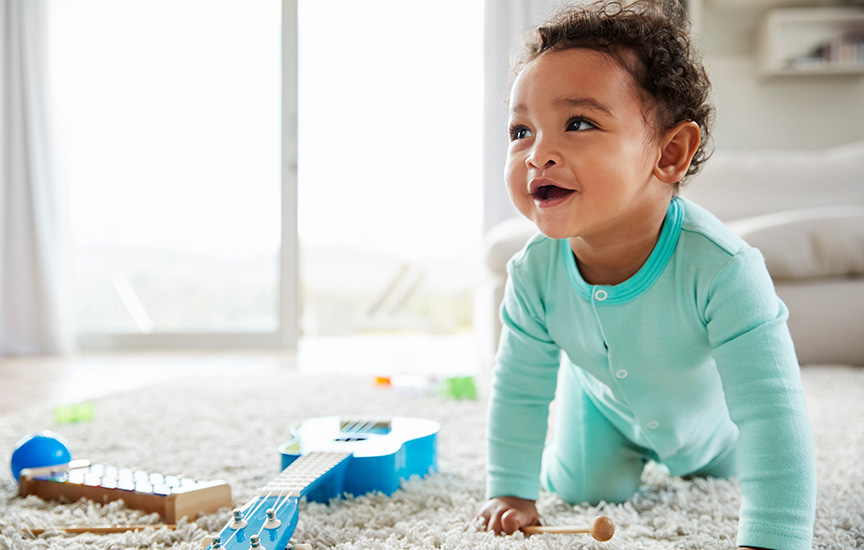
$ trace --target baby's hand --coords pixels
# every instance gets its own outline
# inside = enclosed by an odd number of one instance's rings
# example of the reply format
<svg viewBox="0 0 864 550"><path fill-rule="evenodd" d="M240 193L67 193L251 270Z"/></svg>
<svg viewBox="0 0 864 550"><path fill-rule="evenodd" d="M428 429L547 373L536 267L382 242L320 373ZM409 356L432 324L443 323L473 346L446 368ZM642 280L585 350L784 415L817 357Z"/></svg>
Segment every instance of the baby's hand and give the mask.
<svg viewBox="0 0 864 550"><path fill-rule="evenodd" d="M485 525L487 530L498 534L502 533L512 534L523 527L533 525L540 525L540 517L535 506L535 501L513 497L498 497L489 500L480 510L478 518Z"/></svg>

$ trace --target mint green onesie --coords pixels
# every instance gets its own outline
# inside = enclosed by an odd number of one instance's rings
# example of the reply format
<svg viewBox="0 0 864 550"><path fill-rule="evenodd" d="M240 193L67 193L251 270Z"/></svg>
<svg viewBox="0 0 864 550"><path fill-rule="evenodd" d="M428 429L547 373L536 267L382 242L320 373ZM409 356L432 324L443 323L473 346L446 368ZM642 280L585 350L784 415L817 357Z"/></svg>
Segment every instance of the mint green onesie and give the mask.
<svg viewBox="0 0 864 550"><path fill-rule="evenodd" d="M761 255L700 206L679 198L672 199L659 239L646 264L633 277L618 285L590 285L581 278L568 241L536 236L508 263L508 283L501 312L503 328L489 410L487 496L513 496L536 500L541 484L573 503L628 500L638 489L642 468L649 459L665 465L672 474L732 475L737 470L742 492L738 545L792 550L811 548L816 493L814 449L797 360L786 324L787 310L776 294ZM548 410L557 388L556 419L550 444L546 445Z"/></svg>

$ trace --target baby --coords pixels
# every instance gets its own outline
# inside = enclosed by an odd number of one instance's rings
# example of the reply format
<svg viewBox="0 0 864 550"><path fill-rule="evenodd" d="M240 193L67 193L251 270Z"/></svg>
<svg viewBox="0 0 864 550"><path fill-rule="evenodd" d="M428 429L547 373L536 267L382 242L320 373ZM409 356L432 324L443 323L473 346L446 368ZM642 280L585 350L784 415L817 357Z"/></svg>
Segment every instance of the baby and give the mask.
<svg viewBox="0 0 864 550"><path fill-rule="evenodd" d="M541 521L534 503L542 486L574 504L627 501L638 491L643 467L649 460L664 465L672 475L739 477L742 495L738 539L739 547L794 550L811 548L816 493L814 450L795 351L786 325L787 310L776 295L761 255L704 209L676 195L681 181L697 172L706 155L705 150L713 109L707 101L711 85L689 41L687 18L678 0L638 1L625 8L613 1L573 6L535 30L517 67L510 98L510 143L505 175L512 202L540 231L508 264L508 283L501 311L503 326L488 417L488 498L479 515L490 531L510 533ZM552 441L546 442L549 404L558 396Z"/></svg>

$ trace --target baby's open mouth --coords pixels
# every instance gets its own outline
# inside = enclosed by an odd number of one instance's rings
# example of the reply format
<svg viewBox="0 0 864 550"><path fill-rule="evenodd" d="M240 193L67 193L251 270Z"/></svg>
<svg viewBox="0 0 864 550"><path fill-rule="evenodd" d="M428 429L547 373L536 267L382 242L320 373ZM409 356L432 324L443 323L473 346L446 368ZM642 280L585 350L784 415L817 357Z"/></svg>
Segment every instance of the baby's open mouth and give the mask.
<svg viewBox="0 0 864 550"><path fill-rule="evenodd" d="M573 190L566 189L553 185L543 185L536 190L532 195L535 200L548 201L563 198L573 193Z"/></svg>

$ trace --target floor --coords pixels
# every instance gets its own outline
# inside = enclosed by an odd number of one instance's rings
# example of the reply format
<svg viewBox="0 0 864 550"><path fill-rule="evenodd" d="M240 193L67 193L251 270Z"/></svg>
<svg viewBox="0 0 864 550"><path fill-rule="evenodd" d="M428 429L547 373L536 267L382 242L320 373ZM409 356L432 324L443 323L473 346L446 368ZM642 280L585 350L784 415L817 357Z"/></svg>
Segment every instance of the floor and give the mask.
<svg viewBox="0 0 864 550"><path fill-rule="evenodd" d="M0 359L0 416L38 405L56 406L76 404L108 394L205 373L209 375L229 374L239 371L261 374L269 371L295 368L312 372L334 373L345 372L373 376L390 376L396 374L445 375L473 375L481 368L473 337L467 336L419 337L386 337L325 338L301 342L299 351L167 351L84 353L61 357L25 357Z"/></svg>
<svg viewBox="0 0 864 550"><path fill-rule="evenodd" d="M193 376L198 373L229 373L242 368L246 373L250 369L264 371L277 368L293 368L296 364L296 354L187 352L129 352L123 353L79 354L66 357L31 357L0 360L0 372L3 382L0 392L0 415L38 405L70 405L109 394L167 381L180 377Z"/></svg>

